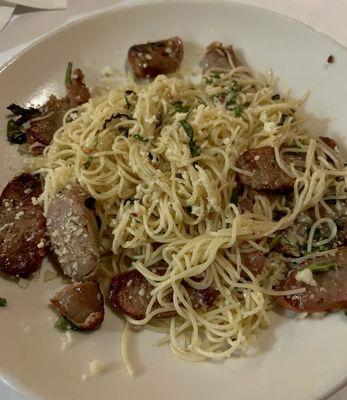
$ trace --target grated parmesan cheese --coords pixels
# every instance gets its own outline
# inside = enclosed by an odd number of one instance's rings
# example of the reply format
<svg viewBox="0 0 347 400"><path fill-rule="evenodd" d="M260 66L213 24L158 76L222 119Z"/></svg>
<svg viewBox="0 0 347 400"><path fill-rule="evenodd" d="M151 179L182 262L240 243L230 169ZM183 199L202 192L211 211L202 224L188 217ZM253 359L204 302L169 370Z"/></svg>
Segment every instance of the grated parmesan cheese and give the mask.
<svg viewBox="0 0 347 400"><path fill-rule="evenodd" d="M298 282L302 282L307 284L311 286L317 286L317 283L313 276L313 275L312 271L308 268L306 268L302 270L297 272L295 277Z"/></svg>
<svg viewBox="0 0 347 400"><path fill-rule="evenodd" d="M15 219L18 220L24 215L24 211L20 211L15 215Z"/></svg>
<svg viewBox="0 0 347 400"><path fill-rule="evenodd" d="M45 244L45 242L43 238L40 239L42 240L38 243L37 247L40 248L44 248Z"/></svg>
<svg viewBox="0 0 347 400"><path fill-rule="evenodd" d="M89 369L91 376L95 376L100 374L103 370L105 366L104 363L99 360L93 360L93 361L89 363Z"/></svg>

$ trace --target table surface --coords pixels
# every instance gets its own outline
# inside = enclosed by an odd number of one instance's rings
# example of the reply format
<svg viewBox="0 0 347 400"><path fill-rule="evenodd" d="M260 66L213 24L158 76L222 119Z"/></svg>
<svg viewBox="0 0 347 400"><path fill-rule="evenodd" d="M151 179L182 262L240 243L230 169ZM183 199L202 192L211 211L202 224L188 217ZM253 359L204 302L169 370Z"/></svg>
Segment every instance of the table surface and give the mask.
<svg viewBox="0 0 347 400"><path fill-rule="evenodd" d="M0 34L0 65L4 63L7 59L26 47L29 43L57 27L65 24L79 17L100 9L108 7L118 2L117 0L68 0L68 7L66 10L52 11L36 11L22 7L16 8L14 17L11 21ZM347 0L243 0L238 0L238 2L257 6L275 11L289 16L307 24L313 27L317 30L328 35L347 47L347 26L345 22L347 13ZM26 397L20 396L10 389L0 379L0 400L30 400ZM330 400L347 400L347 386L329 399Z"/></svg>

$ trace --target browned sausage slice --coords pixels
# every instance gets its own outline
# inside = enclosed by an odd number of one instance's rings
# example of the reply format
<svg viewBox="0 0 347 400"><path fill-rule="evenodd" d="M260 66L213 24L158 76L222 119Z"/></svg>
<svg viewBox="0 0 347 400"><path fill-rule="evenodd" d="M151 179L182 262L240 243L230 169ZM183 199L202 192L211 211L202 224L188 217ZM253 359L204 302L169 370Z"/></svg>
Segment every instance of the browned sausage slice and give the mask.
<svg viewBox="0 0 347 400"><path fill-rule="evenodd" d="M342 247L337 250L335 257L323 257L314 259L301 264L299 270L302 271L311 263L319 263L336 264L336 266L324 272L320 272L314 273L315 284L308 284L301 281L297 281L297 271L291 271L287 278L279 285L278 290L290 290L300 288L306 288L305 292L288 296L275 297L278 303L283 307L292 311L313 313L314 312L337 311L342 310L347 308L347 247Z"/></svg>
<svg viewBox="0 0 347 400"><path fill-rule="evenodd" d="M285 173L279 166L276 160L274 150L272 147L268 146L261 147L247 150L237 159L236 164L238 168L251 172L252 176L240 173L238 173L238 178L241 183L256 190L275 192L282 192L293 188L295 180Z"/></svg>
<svg viewBox="0 0 347 400"><path fill-rule="evenodd" d="M32 196L38 196L41 192L41 186L39 181L31 175L25 173L16 177L7 185L2 193L0 200L0 270L10 275L26 278L40 267L43 258L45 254L45 244L44 242L46 221L41 208L37 205L33 205L31 201Z"/></svg>
<svg viewBox="0 0 347 400"><path fill-rule="evenodd" d="M84 82L84 75L80 69L76 69L71 76L71 83L66 84L67 95L63 98L58 98L51 94L47 102L38 109L25 109L13 104L8 108L16 115L20 116L16 122L20 124L23 123L23 128L27 136L27 141L29 145L37 144L32 148L32 152L36 155L42 154L44 148L50 144L56 131L62 126L64 116L69 109L84 104L90 99L90 92Z"/></svg>
<svg viewBox="0 0 347 400"><path fill-rule="evenodd" d="M63 118L66 112L71 108L70 102L67 98L59 99L52 95L47 102L43 105L38 119L29 120L27 123L28 126L26 130L28 145L38 144L41 146L35 146L32 151L36 155L42 154L44 148L50 144L56 131L62 126Z"/></svg>
<svg viewBox="0 0 347 400"><path fill-rule="evenodd" d="M76 327L82 330L93 330L98 328L104 320L104 303L103 296L100 290L98 283L90 281L87 282L70 284L58 292L50 301L60 314L64 316Z"/></svg>
<svg viewBox="0 0 347 400"><path fill-rule="evenodd" d="M75 107L83 104L89 101L90 97L90 93L88 88L85 84L84 79L84 75L80 68L74 70L72 75L70 84L66 84L67 94L71 107Z"/></svg>
<svg viewBox="0 0 347 400"><path fill-rule="evenodd" d="M225 71L230 70L235 67L241 66L242 64L235 54L234 50L232 45L224 47L222 43L218 42L213 42L207 47L203 62L203 72L210 70L220 70Z"/></svg>
<svg viewBox="0 0 347 400"><path fill-rule="evenodd" d="M68 187L56 196L52 201L47 212L47 231L54 250L64 274L77 281L88 279L93 275L100 259L97 240L98 232L95 215L92 211L85 206L85 202L87 195L79 185L75 185Z"/></svg>
<svg viewBox="0 0 347 400"><path fill-rule="evenodd" d="M144 44L135 45L131 47L128 52L128 62L136 77L141 78L153 78L160 74L169 74L175 72L179 67L183 58L183 41L178 37L175 37L157 42L151 42Z"/></svg>
<svg viewBox="0 0 347 400"><path fill-rule="evenodd" d="M243 253L242 256L242 261L245 266L250 270L255 277L261 273L265 267L266 257L264 253L260 251L252 251L254 252L247 253Z"/></svg>
<svg viewBox="0 0 347 400"><path fill-rule="evenodd" d="M115 309L123 313L136 320L144 319L146 314L146 310L151 298L151 292L154 288L138 270L130 270L118 274L111 280L109 292L109 298ZM203 290L197 290L187 285L185 285L194 308L206 307L210 307L218 296L219 292L215 289L211 287ZM155 318L167 318L176 315L175 311L158 314ZM159 308L159 304L155 302L153 309Z"/></svg>
<svg viewBox="0 0 347 400"><path fill-rule="evenodd" d="M1 195L1 200L6 199L14 199L19 200L23 202L27 202L31 203L32 197L39 197L42 191L41 183L39 179L28 173L23 173L15 177L7 184L3 191Z"/></svg>

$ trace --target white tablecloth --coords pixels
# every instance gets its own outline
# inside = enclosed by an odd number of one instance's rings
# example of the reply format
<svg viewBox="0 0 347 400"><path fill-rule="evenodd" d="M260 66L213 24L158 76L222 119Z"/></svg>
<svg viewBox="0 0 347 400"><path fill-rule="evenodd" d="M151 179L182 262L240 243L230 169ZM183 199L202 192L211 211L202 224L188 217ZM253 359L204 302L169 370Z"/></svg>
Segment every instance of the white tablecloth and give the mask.
<svg viewBox="0 0 347 400"><path fill-rule="evenodd" d="M57 11L35 11L20 7L16 9L14 17L5 29L0 34L0 65L4 63L7 59L21 50L31 42L51 30L81 16L89 13L115 4L118 0L68 0L68 9ZM301 21L330 36L347 47L347 26L346 22L347 12L347 0L239 0L238 2L254 5L272 10L284 14ZM18 395L6 386L0 380L0 400L27 400L27 398ZM347 387L345 387L328 400L347 400Z"/></svg>

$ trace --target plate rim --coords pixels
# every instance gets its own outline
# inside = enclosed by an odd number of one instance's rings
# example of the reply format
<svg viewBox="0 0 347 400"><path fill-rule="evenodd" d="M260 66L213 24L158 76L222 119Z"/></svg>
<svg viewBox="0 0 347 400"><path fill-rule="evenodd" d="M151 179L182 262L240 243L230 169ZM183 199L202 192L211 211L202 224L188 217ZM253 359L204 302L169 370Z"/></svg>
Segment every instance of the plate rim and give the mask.
<svg viewBox="0 0 347 400"><path fill-rule="evenodd" d="M191 3L200 4L202 3L218 5L223 4L232 4L232 6L241 8L254 10L255 9L261 10L262 13L274 16L282 19L288 22L298 24L300 25L310 32L318 36L322 36L327 40L337 46L342 50L347 52L347 47L327 34L312 26L293 17L260 6L241 3L233 0L120 0L119 2L101 9L92 11L86 15L78 16L73 20L50 30L38 38L34 40L2 64L0 64L0 75L13 63L21 58L27 53L47 39L51 38L60 32L67 30L71 27L97 18L111 11L117 12L118 10L135 8L139 6L153 5L156 4Z"/></svg>

